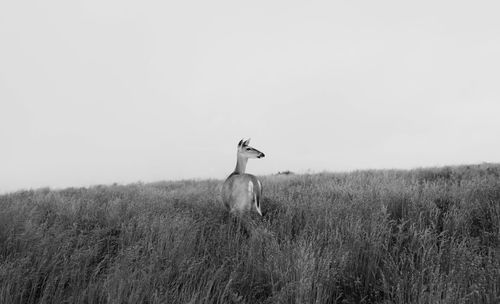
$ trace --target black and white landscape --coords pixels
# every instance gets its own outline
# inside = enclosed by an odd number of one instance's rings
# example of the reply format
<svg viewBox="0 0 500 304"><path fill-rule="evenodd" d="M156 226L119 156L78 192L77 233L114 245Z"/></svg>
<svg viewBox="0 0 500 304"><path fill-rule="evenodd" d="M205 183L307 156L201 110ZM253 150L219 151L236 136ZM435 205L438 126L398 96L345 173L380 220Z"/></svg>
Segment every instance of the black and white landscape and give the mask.
<svg viewBox="0 0 500 304"><path fill-rule="evenodd" d="M259 1L176 1L84 0L0 1L0 303L471 303L500 303L500 19L497 1Z"/></svg>

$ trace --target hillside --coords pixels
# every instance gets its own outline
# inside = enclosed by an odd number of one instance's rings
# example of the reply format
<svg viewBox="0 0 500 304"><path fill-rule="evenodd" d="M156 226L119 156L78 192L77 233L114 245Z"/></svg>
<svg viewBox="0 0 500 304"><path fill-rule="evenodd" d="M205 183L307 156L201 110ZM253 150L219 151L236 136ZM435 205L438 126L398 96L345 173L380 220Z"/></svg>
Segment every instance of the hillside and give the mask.
<svg viewBox="0 0 500 304"><path fill-rule="evenodd" d="M498 303L500 299L500 165L484 164L480 165L410 170L376 170L337 174L279 175L262 177L264 196L262 204L263 217L253 214L239 221L228 214L218 201L217 190L222 182L217 180L166 182L57 190L43 189L17 192L0 196L0 303Z"/></svg>

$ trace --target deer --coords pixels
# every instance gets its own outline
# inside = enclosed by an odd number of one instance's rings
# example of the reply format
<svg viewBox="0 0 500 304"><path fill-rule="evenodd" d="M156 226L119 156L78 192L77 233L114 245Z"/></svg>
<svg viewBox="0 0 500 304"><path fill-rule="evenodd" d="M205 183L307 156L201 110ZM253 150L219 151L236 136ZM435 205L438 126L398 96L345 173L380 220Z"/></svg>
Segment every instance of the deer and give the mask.
<svg viewBox="0 0 500 304"><path fill-rule="evenodd" d="M262 217L262 213L260 203L260 199L262 195L262 185L258 178L251 174L245 173L247 162L249 158L257 158L259 159L265 157L265 154L258 150L249 146L250 139L244 140L243 139L238 143L237 150L237 161L235 169L227 178L223 184L222 189L222 199L225 206L231 213L241 215L254 210Z"/></svg>

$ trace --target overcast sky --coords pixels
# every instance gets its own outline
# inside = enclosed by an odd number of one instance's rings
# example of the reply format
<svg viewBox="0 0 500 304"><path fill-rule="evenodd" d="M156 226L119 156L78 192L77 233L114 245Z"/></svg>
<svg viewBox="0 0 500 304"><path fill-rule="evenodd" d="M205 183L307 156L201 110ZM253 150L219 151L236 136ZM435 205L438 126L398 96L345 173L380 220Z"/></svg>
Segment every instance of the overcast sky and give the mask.
<svg viewBox="0 0 500 304"><path fill-rule="evenodd" d="M339 171L369 168L405 168L500 161L500 5L498 1L324 1L114 1L102 0L68 1L28 1L0 1L0 193L24 188L82 186L101 184L193 178L225 178L235 167L237 141L244 137L252 137L251 145L264 152L267 158L249 161L247 171L256 174L271 174L281 170L304 171Z"/></svg>

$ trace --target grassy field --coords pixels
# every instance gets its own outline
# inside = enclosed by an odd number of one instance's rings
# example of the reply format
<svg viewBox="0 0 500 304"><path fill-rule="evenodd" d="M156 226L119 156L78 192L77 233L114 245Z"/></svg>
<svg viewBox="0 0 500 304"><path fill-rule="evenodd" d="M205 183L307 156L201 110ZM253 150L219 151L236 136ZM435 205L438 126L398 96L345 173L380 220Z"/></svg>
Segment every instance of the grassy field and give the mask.
<svg viewBox="0 0 500 304"><path fill-rule="evenodd" d="M18 192L0 196L0 303L500 303L500 165L480 165L403 171L395 170L363 171L341 174L279 175L262 177L264 189L263 217L253 214L239 220L229 215L217 199L221 180L166 182L57 190L43 189Z"/></svg>

